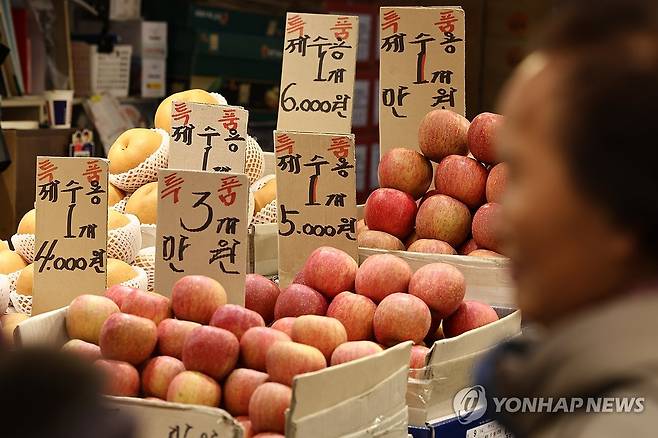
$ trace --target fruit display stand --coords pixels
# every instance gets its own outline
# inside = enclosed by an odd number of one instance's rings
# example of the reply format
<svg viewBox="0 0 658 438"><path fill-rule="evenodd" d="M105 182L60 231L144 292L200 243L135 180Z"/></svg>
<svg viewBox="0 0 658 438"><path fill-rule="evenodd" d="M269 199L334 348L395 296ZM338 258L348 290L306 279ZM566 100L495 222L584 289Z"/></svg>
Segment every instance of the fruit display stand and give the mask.
<svg viewBox="0 0 658 438"><path fill-rule="evenodd" d="M407 437L408 411L405 399L409 369L411 342L405 342L374 355L318 371L297 376L293 381L292 399L290 408L286 415L286 436L290 438L297 437L334 437L339 436L362 437L378 436L385 437ZM106 396L111 408L128 411L138 420L138 438L148 438L156 436L169 436L170 431L178 425L182 428L189 423L200 435L239 438L245 433L238 422L222 409L126 397ZM63 308L32 317L18 325L14 333L16 344L26 346L43 345L59 347L69 340L65 324L67 308Z"/></svg>

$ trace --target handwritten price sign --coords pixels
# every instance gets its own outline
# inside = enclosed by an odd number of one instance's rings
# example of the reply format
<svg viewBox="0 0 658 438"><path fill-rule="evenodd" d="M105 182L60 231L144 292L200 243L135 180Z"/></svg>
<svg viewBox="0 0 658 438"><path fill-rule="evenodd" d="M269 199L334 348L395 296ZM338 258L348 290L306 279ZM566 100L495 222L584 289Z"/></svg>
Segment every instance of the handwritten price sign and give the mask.
<svg viewBox="0 0 658 438"><path fill-rule="evenodd" d="M351 130L358 33L358 16L348 16L288 13L283 58L280 103L277 125L278 130L300 130L300 120L303 120L303 131L308 132L328 132L349 134Z"/></svg>
<svg viewBox="0 0 658 438"><path fill-rule="evenodd" d="M249 181L244 174L163 169L158 172L158 223L156 241L155 290L164 295L169 295L173 284L184 275L206 275L219 281L225 289L230 303L244 305L244 287L247 265L247 213Z"/></svg>
<svg viewBox="0 0 658 438"><path fill-rule="evenodd" d="M106 285L107 214L108 164L106 160L93 158L37 157L36 182L36 226L32 315L66 306L78 295L89 293L103 293Z"/></svg>
<svg viewBox="0 0 658 438"><path fill-rule="evenodd" d="M462 8L422 7L381 7L380 12L380 90L379 113L380 145L381 154L400 145L419 150L417 135L420 120L430 111L436 109L448 109L464 115L465 111L465 16Z"/></svg>
<svg viewBox="0 0 658 438"><path fill-rule="evenodd" d="M169 167L173 168L222 172L244 173L248 116L248 112L240 107L174 101L172 105L171 126L171 143L169 161Z"/></svg>
<svg viewBox="0 0 658 438"><path fill-rule="evenodd" d="M357 260L358 254L356 235L356 201L354 139L353 135L314 134L282 131L275 131L278 216L279 270L280 285L285 286L290 283L310 253L319 246L331 246L344 250Z"/></svg>

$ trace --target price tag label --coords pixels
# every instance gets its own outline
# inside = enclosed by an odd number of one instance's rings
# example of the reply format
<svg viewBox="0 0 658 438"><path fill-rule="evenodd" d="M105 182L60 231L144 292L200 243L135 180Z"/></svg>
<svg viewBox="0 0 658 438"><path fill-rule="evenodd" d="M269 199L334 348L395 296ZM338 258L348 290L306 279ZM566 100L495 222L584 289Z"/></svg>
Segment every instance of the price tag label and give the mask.
<svg viewBox="0 0 658 438"><path fill-rule="evenodd" d="M379 111L380 146L381 155L391 149L401 145L419 151L417 133L420 122L427 113L435 109L448 109L465 116L465 14L460 7L381 7L380 12L380 88Z"/></svg>
<svg viewBox="0 0 658 438"><path fill-rule="evenodd" d="M303 120L303 131L322 133L327 132L349 134L351 130L358 35L358 16L288 13L286 17L286 25L282 68L281 89L277 126L278 130L300 130L300 120Z"/></svg>
<svg viewBox="0 0 658 438"><path fill-rule="evenodd" d="M169 297L173 284L185 275L205 275L215 279L222 284L227 293L229 303L244 305L244 288L247 266L247 214L249 182L245 174L223 173L169 169L161 169L158 173L158 224L156 234L155 290Z"/></svg>
<svg viewBox="0 0 658 438"><path fill-rule="evenodd" d="M82 294L101 293L106 289L106 279L108 162L104 159L49 157L37 158L36 181L36 223L32 315L38 314L66 306L76 297Z"/></svg>
<svg viewBox="0 0 658 438"><path fill-rule="evenodd" d="M312 251L321 246L330 246L343 250L358 260L358 246L356 240L356 204L355 151L353 135L318 134L276 131L275 136L278 215L279 279L281 286L287 286L299 271Z"/></svg>
<svg viewBox="0 0 658 438"><path fill-rule="evenodd" d="M248 117L248 111L241 107L213 105L209 104L173 101L172 105L171 124L171 140L169 160L169 168L198 170L235 173L244 173Z"/></svg>

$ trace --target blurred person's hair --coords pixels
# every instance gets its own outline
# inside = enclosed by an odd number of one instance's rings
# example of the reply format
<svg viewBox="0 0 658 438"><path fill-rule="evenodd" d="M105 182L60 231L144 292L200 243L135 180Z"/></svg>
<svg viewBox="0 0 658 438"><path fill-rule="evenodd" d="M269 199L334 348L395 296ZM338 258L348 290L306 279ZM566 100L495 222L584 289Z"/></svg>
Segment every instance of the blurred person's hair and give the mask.
<svg viewBox="0 0 658 438"><path fill-rule="evenodd" d="M564 149L570 171L581 190L601 207L615 223L632 234L644 256L658 261L658 0L572 0L555 9L553 16L534 48L541 52L566 58L567 70L562 78L560 91L555 97L559 109L557 138Z"/></svg>

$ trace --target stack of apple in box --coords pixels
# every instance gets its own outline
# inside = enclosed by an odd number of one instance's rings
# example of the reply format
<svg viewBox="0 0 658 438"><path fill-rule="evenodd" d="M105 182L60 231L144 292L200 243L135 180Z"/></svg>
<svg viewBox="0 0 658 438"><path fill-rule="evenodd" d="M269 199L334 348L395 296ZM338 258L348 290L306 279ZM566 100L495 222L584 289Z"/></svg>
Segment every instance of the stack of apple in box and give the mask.
<svg viewBox="0 0 658 438"><path fill-rule="evenodd" d="M357 226L359 247L444 254L458 254L485 257L502 257L498 229L501 219L500 201L507 177L507 165L498 162L494 149L495 136L503 119L500 115L488 113L479 114L471 123L461 115L448 110L434 110L427 114L421 122L418 134L421 153L401 147L390 150L382 156L378 170L380 187L368 197L364 210L364 218ZM428 191L433 180L435 188Z"/></svg>

